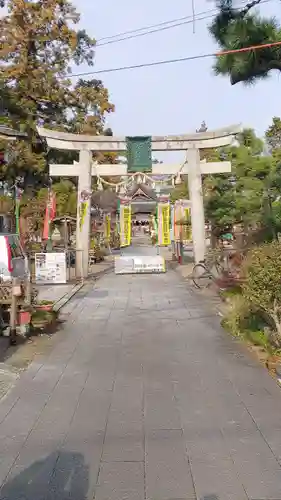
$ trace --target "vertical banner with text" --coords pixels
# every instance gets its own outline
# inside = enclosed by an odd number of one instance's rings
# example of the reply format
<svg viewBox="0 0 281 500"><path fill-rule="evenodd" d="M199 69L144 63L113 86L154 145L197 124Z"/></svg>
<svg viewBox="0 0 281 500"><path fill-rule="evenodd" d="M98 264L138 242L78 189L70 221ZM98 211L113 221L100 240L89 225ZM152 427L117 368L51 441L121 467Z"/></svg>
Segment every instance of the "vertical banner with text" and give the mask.
<svg viewBox="0 0 281 500"><path fill-rule="evenodd" d="M44 223L43 231L43 235L42 239L47 241L50 237L50 225L54 218L55 218L56 212L56 199L55 194L50 188L48 191L48 196L46 204L45 216Z"/></svg>
<svg viewBox="0 0 281 500"><path fill-rule="evenodd" d="M131 205L127 202L123 200L120 200L120 247L125 247L130 245L131 243Z"/></svg>
<svg viewBox="0 0 281 500"><path fill-rule="evenodd" d="M171 241L170 236L170 205L169 200L163 200L158 203L158 244L162 246L166 246L170 245Z"/></svg>
<svg viewBox="0 0 281 500"><path fill-rule="evenodd" d="M104 233L105 239L108 243L110 241L111 231L111 218L110 214L106 214L108 215L105 215L104 228Z"/></svg>
<svg viewBox="0 0 281 500"><path fill-rule="evenodd" d="M189 222L190 218L190 200L180 200L175 201L174 209L175 239L177 241L189 240L192 239L190 226Z"/></svg>
<svg viewBox="0 0 281 500"><path fill-rule="evenodd" d="M174 225L175 219L175 209L174 205L170 205L170 238L173 243L175 240L175 223Z"/></svg>
<svg viewBox="0 0 281 500"><path fill-rule="evenodd" d="M175 237L175 241L180 241L181 239L181 227L179 223L179 222L182 218L182 211L181 200L176 200L175 204L174 205L174 227Z"/></svg>
<svg viewBox="0 0 281 500"><path fill-rule="evenodd" d="M184 205L183 208L184 228L183 226L183 240L185 241L189 241L193 238L191 237L190 218L190 207Z"/></svg>

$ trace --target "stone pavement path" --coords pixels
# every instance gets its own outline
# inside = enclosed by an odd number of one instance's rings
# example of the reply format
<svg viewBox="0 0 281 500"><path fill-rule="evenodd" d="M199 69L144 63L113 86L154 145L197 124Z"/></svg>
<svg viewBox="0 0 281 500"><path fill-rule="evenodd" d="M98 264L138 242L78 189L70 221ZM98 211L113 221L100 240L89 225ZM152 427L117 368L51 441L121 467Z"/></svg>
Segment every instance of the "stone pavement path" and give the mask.
<svg viewBox="0 0 281 500"><path fill-rule="evenodd" d="M164 275L144 276L104 276L72 310L68 324L53 351L46 356L38 356L19 380L14 389L0 403L0 500L212 500L281 499L281 391L265 370L218 327L216 318L209 315L175 272L171 271Z"/></svg>

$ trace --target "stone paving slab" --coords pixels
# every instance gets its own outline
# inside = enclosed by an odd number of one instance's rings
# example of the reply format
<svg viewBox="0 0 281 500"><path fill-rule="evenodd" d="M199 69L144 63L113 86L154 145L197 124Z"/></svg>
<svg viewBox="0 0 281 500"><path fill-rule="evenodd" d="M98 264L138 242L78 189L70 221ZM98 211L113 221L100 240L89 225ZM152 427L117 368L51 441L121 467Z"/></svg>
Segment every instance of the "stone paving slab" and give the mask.
<svg viewBox="0 0 281 500"><path fill-rule="evenodd" d="M69 306L68 321L51 352L38 356L19 378L11 392L0 401L0 500L270 500L281 500L281 391L275 382L258 363L220 328L218 320L200 299L189 290L176 272L169 271L164 275L126 276L105 275L95 286L89 286L75 297L75 307Z"/></svg>

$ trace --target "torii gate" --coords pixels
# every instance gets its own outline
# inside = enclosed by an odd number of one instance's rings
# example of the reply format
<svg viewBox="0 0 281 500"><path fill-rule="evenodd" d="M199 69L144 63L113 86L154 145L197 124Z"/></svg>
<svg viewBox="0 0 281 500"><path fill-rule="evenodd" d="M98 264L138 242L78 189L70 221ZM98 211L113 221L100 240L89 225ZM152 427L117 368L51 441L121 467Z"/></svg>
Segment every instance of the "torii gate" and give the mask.
<svg viewBox="0 0 281 500"><path fill-rule="evenodd" d="M83 215L83 224L81 224L81 194L91 192L91 176L127 176L127 164L109 164L95 165L92 160L92 151L113 152L121 153L126 151L126 137L80 135L61 132L38 127L38 132L40 136L45 138L49 147L54 149L79 151L79 162L72 165L50 165L50 176L78 177L77 227L76 232L76 248L82 255L82 259L77 259L77 272L80 277L87 274L88 264L90 224L90 202L86 207L86 211ZM151 138L152 151L186 151L186 162L179 174L188 176L189 195L191 203L191 217L194 253L195 263L205 258L205 224L202 185L202 174L212 174L227 173L231 172L231 163L227 161L206 163L200 161L200 149L224 147L232 143L236 135L241 129L240 124L214 131L197 132L189 135L171 136L155 136ZM158 164L152 164L152 175L176 175L180 169L180 165Z"/></svg>

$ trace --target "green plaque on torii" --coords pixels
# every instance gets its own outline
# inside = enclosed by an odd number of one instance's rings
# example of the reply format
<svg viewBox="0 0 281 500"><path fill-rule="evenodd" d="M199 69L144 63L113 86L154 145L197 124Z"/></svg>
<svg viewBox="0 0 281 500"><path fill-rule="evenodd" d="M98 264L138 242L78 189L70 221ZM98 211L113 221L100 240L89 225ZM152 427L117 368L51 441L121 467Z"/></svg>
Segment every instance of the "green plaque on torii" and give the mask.
<svg viewBox="0 0 281 500"><path fill-rule="evenodd" d="M128 173L141 172L152 172L152 159L151 136L135 136L133 137L126 137L127 157L127 163L128 167L127 169Z"/></svg>

